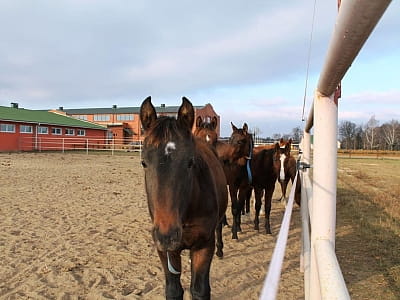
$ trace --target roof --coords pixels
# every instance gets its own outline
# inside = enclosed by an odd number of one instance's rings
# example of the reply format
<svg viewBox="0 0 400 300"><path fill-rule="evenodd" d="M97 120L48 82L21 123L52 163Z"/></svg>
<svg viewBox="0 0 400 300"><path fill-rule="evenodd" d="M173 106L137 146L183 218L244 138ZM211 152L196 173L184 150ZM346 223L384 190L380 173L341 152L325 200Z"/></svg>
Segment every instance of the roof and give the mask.
<svg viewBox="0 0 400 300"><path fill-rule="evenodd" d="M67 116L51 112L39 110L31 110L20 108L16 108L10 107L0 106L0 120L7 121L21 122L32 123L37 123L45 125L54 125L74 127L79 127L93 129L101 129L106 130L106 127L93 123L77 119Z"/></svg>
<svg viewBox="0 0 400 300"><path fill-rule="evenodd" d="M138 114L140 113L140 107L121 107L113 108L109 107L111 108L93 108L71 109L63 109L62 111L70 115L74 115L83 114L81 115L90 114L125 114L129 113ZM156 106L155 108L157 113L178 113L179 107L181 106ZM194 106L195 109L200 109L204 107L205 106Z"/></svg>

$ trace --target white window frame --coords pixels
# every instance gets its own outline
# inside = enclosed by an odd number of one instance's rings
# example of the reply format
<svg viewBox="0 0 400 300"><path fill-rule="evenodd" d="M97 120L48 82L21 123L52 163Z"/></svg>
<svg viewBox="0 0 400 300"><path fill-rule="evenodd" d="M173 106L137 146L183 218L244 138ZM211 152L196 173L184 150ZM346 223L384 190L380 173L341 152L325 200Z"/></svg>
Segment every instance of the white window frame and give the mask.
<svg viewBox="0 0 400 300"><path fill-rule="evenodd" d="M0 125L0 132L11 133L15 133L16 126L14 125L16 124L2 123ZM5 126L5 127L3 130L2 127L3 127Z"/></svg>
<svg viewBox="0 0 400 300"><path fill-rule="evenodd" d="M37 128L38 134L48 134L49 132L48 127L44 126L38 126L38 130ZM45 129L45 132L43 132L43 129Z"/></svg>
<svg viewBox="0 0 400 300"><path fill-rule="evenodd" d="M110 121L110 119L111 119L109 114L95 114L93 117L95 118L92 120L96 121L100 121L105 122Z"/></svg>
<svg viewBox="0 0 400 300"><path fill-rule="evenodd" d="M84 129L77 129L77 136L85 136L86 134L86 130Z"/></svg>
<svg viewBox="0 0 400 300"><path fill-rule="evenodd" d="M88 116L86 115L74 115L73 117L77 119L83 120L87 121L88 120Z"/></svg>
<svg viewBox="0 0 400 300"><path fill-rule="evenodd" d="M20 125L20 133L27 134L32 134L33 132L33 126L31 125ZM28 130L30 131L27 131Z"/></svg>
<svg viewBox="0 0 400 300"><path fill-rule="evenodd" d="M75 134L75 130L70 128L66 128L65 131L65 135L70 136L76 135Z"/></svg>
<svg viewBox="0 0 400 300"><path fill-rule="evenodd" d="M134 115L132 114L117 114L117 121L133 121L134 119Z"/></svg>
<svg viewBox="0 0 400 300"><path fill-rule="evenodd" d="M52 127L52 135L62 135L62 129L57 127Z"/></svg>

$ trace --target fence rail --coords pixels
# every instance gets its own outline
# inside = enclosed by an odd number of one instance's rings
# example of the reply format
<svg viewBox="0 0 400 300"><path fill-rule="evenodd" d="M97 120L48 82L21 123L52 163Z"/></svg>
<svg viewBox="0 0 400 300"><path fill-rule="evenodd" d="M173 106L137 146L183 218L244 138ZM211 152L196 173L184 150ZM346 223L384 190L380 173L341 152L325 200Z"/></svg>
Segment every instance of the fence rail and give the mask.
<svg viewBox="0 0 400 300"><path fill-rule="evenodd" d="M390 3L390 0L374 0L356 1L348 0L341 3L334 32L329 46L325 64L322 70L304 131L303 140L301 144L301 165L310 166L311 158L310 130L314 127L313 168L313 176L311 181L309 167L300 172L302 188L301 198L302 238L301 269L304 273L304 292L306 300L327 299L350 299L346 285L335 254L337 155L338 104L334 94L337 87L370 34ZM277 289L274 283L279 282L280 270L276 271L276 257L281 257L286 250L277 242L260 299L275 299ZM285 216L292 207L288 205L285 212ZM287 239L287 235L279 239ZM275 254L276 250L281 253ZM267 287L272 284L272 288Z"/></svg>
<svg viewBox="0 0 400 300"><path fill-rule="evenodd" d="M124 139L107 139L87 136L85 137L22 137L19 142L19 150L22 151L57 151L63 152L68 151L85 151L89 154L89 151L101 151L114 153L115 152L140 152L142 148L142 142L138 141L126 144Z"/></svg>

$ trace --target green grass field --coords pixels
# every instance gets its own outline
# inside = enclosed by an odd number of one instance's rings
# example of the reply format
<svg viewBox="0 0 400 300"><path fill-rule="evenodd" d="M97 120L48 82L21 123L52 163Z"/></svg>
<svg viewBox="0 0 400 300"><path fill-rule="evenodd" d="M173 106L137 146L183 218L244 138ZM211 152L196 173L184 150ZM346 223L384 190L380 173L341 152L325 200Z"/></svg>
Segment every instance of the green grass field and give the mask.
<svg viewBox="0 0 400 300"><path fill-rule="evenodd" d="M352 158L338 158L337 227L336 251L341 268L352 299L400 299L400 198L400 159Z"/></svg>

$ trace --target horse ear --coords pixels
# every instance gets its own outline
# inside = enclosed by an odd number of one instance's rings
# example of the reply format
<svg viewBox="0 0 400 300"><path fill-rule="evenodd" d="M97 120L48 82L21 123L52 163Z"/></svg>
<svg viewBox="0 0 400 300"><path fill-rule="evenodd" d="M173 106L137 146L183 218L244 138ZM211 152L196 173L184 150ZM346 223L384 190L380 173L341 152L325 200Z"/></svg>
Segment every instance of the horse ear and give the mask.
<svg viewBox="0 0 400 300"><path fill-rule="evenodd" d="M179 109L178 114L178 119L177 117L178 122L181 126L186 127L191 131L194 123L194 109L191 102L185 97L182 98L182 103Z"/></svg>
<svg viewBox="0 0 400 300"><path fill-rule="evenodd" d="M284 142L284 139L282 137L279 142L281 144L285 143Z"/></svg>
<svg viewBox="0 0 400 300"><path fill-rule="evenodd" d="M201 116L198 116L196 119L196 127L199 128L200 128L202 123L202 119Z"/></svg>
<svg viewBox="0 0 400 300"><path fill-rule="evenodd" d="M247 123L244 123L243 128L243 130L247 135L248 131L248 127Z"/></svg>
<svg viewBox="0 0 400 300"><path fill-rule="evenodd" d="M276 142L274 147L274 151L277 152L278 152L280 148L280 144L277 142Z"/></svg>
<svg viewBox="0 0 400 300"><path fill-rule="evenodd" d="M231 121L231 126L233 131L237 131L238 129Z"/></svg>
<svg viewBox="0 0 400 300"><path fill-rule="evenodd" d="M156 120L157 119L157 115L154 107L151 102L151 96L148 96L143 102L140 108L140 120L145 131L149 129Z"/></svg>
<svg viewBox="0 0 400 300"><path fill-rule="evenodd" d="M211 125L213 130L215 130L217 127L218 121L217 117L214 116L211 121Z"/></svg>
<svg viewBox="0 0 400 300"><path fill-rule="evenodd" d="M290 154L291 147L291 143L289 141L287 144L286 142L285 151L285 155L289 156Z"/></svg>

